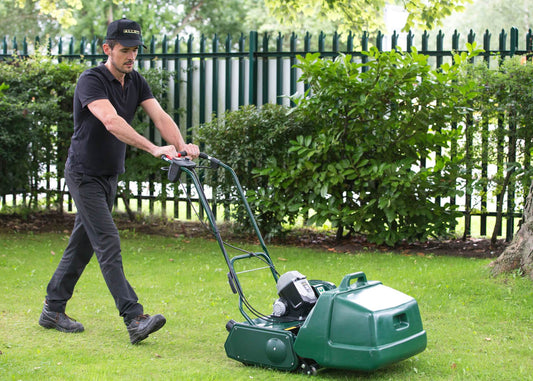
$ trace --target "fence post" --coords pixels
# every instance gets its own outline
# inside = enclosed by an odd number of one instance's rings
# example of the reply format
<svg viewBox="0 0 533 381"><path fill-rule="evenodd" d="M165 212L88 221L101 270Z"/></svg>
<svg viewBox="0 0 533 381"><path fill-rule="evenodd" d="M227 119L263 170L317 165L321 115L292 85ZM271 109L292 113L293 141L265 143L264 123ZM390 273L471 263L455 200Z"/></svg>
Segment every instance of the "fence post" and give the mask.
<svg viewBox="0 0 533 381"><path fill-rule="evenodd" d="M318 50L321 54L322 57L322 54L325 50L325 35L322 31L319 35L318 40Z"/></svg>
<svg viewBox="0 0 533 381"><path fill-rule="evenodd" d="M384 36L381 31L378 31L378 33L376 39L376 45L377 49L381 52L383 51L383 38Z"/></svg>
<svg viewBox="0 0 533 381"><path fill-rule="evenodd" d="M510 242L514 235L514 211L515 203L514 199L516 194L516 184L510 180L508 187L507 206L506 242ZM516 150L518 141L517 136L517 119L516 110L512 105L513 109L509 113L509 132L508 145L509 143L508 152L508 162L513 163L517 161ZM511 28L510 45L510 56L513 57L518 47L518 31L515 27Z"/></svg>
<svg viewBox="0 0 533 381"><path fill-rule="evenodd" d="M248 56L249 64L249 86L248 103L251 105L258 105L257 94L257 88L258 76L257 72L258 66L257 59L256 55L258 47L258 35L256 31L251 31L249 35L249 52Z"/></svg>
<svg viewBox="0 0 533 381"><path fill-rule="evenodd" d="M269 66L270 66L269 59L267 54L269 51L269 41L270 37L268 33L263 34L262 49L264 54L262 68L262 99L261 103L264 104L268 102L269 90L269 77L270 79Z"/></svg>
<svg viewBox="0 0 533 381"><path fill-rule="evenodd" d="M410 29L407 36L406 48L407 52L411 53L412 52L412 48L414 40L414 35Z"/></svg>
<svg viewBox="0 0 533 381"><path fill-rule="evenodd" d="M218 107L219 85L218 83L219 79L219 60L216 53L218 53L219 43L218 35L215 33L212 43L212 51L214 54L213 58L212 89L212 108L214 116L218 116Z"/></svg>
<svg viewBox="0 0 533 381"><path fill-rule="evenodd" d="M63 42L62 37L59 38L58 47L58 62L62 62L63 58L62 59L63 47Z"/></svg>
<svg viewBox="0 0 533 381"><path fill-rule="evenodd" d="M353 40L354 36L352 32L353 31L349 31L349 34L348 34L346 47L347 53L351 53L354 51L353 44Z"/></svg>
<svg viewBox="0 0 533 381"><path fill-rule="evenodd" d="M91 42L91 54L93 57L91 60L92 67L97 65L96 55L97 53L97 41L96 37L93 37L93 39Z"/></svg>
<svg viewBox="0 0 533 381"><path fill-rule="evenodd" d="M394 30L393 35L391 37L391 51L393 51L397 50L398 44L398 40L399 36L396 32L396 30Z"/></svg>
<svg viewBox="0 0 533 381"><path fill-rule="evenodd" d="M206 111L205 109L206 97L206 65L204 55L206 50L205 47L206 43L206 39L202 33L200 40L200 57L199 68L200 72L199 83L199 124L202 125L205 123L206 119L205 115Z"/></svg>
<svg viewBox="0 0 533 381"><path fill-rule="evenodd" d="M332 38L332 51L333 53L337 53L340 51L339 46L340 35L339 35L337 31L335 31Z"/></svg>
<svg viewBox="0 0 533 381"><path fill-rule="evenodd" d="M297 72L294 66L296 63L296 57L295 55L297 43L297 35L293 32L290 39L290 50L291 54L290 55L290 95L292 96L295 94L297 86ZM295 104L291 98L291 107L295 106Z"/></svg>
<svg viewBox="0 0 533 381"><path fill-rule="evenodd" d="M311 51L311 34L308 32L307 31L304 40L304 49L305 55L309 52ZM304 84L304 92L307 92L310 87L310 84L306 81Z"/></svg>
<svg viewBox="0 0 533 381"><path fill-rule="evenodd" d="M186 109L187 109L186 122L186 134L185 138L187 143L191 143L192 139L193 115L193 83L194 63L192 58L193 48L193 35L191 34L188 39L187 44L187 67L186 100L187 104Z"/></svg>
<svg viewBox="0 0 533 381"><path fill-rule="evenodd" d="M482 117L481 128L482 126L481 135L481 178L488 178L489 143L489 117L483 113ZM487 220L488 212L487 214L488 200L488 185L486 181L483 185L483 193L481 199L480 233L484 237L487 233ZM483 48L485 52L483 55L485 63L489 66L490 58L490 54L486 53L490 51L490 41L491 35L487 29L483 37Z"/></svg>
<svg viewBox="0 0 533 381"><path fill-rule="evenodd" d="M283 49L283 36L280 31L278 35L276 45L277 49L276 50L278 54L276 60L277 64L276 65L276 102L278 105L282 105L283 101L282 97L283 93L283 82L284 78L283 73L283 59L281 56Z"/></svg>
<svg viewBox="0 0 533 381"><path fill-rule="evenodd" d="M85 56L85 41L86 41L84 37L83 37L80 43L80 54L81 56Z"/></svg>
<svg viewBox="0 0 533 381"><path fill-rule="evenodd" d="M232 66L231 53L232 39L229 33L226 38L225 50L226 52L226 57L225 61L226 63L225 74L226 72L225 81L225 110L227 111L231 110L232 100L232 90L231 86L232 82Z"/></svg>
<svg viewBox="0 0 533 381"><path fill-rule="evenodd" d="M436 38L436 51L437 49L436 66L437 68L441 67L443 63L443 58L444 50L443 46L444 34L440 30ZM456 30L452 38L452 45L454 46L458 46L458 35ZM454 49L453 46L452 49Z"/></svg>
<svg viewBox="0 0 533 381"><path fill-rule="evenodd" d="M240 34L238 47L239 45L238 67L238 103L237 105L239 108L245 104L245 67L244 62L245 42L245 38L243 33Z"/></svg>
<svg viewBox="0 0 533 381"><path fill-rule="evenodd" d="M428 50L429 39L429 35L427 31L427 30L423 32L421 46L422 48L421 53L426 54L427 54Z"/></svg>
<svg viewBox="0 0 533 381"><path fill-rule="evenodd" d="M74 55L74 46L75 40L74 42L74 37L71 37L69 45L69 53L67 53L71 56ZM74 58L69 58L69 61L72 61L73 59Z"/></svg>
<svg viewBox="0 0 533 381"><path fill-rule="evenodd" d="M368 44L369 36L368 32L364 31L363 34L361 41L362 51L364 52L368 52ZM363 64L366 64L368 61L368 56L363 54L361 60ZM367 72L368 70L369 69L365 66L362 66L362 72Z"/></svg>
<svg viewBox="0 0 533 381"><path fill-rule="evenodd" d="M515 53L518 48L518 29L514 27L511 28L510 47L510 53L511 57L515 55Z"/></svg>

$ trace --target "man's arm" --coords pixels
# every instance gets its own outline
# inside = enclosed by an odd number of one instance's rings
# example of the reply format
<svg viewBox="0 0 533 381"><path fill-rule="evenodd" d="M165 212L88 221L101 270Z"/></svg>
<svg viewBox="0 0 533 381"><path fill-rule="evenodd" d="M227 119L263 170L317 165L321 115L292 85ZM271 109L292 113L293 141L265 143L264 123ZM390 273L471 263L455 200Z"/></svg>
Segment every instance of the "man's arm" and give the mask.
<svg viewBox="0 0 533 381"><path fill-rule="evenodd" d="M106 99L102 99L91 102L87 105L92 114L102 122L106 129L118 139L127 144L143 150L151 154L155 157L159 157L163 155L168 155L173 157L177 155L177 149L172 145L160 147L154 144L140 134L120 116L117 113L110 101Z"/></svg>
<svg viewBox="0 0 533 381"><path fill-rule="evenodd" d="M193 144L186 144L179 129L179 128L172 118L167 112L163 110L158 101L153 97L142 102L141 105L145 111L153 121L156 127L160 132L163 139L167 142L175 147L179 151L186 151L188 155L195 159L199 154L199 149L197 145Z"/></svg>

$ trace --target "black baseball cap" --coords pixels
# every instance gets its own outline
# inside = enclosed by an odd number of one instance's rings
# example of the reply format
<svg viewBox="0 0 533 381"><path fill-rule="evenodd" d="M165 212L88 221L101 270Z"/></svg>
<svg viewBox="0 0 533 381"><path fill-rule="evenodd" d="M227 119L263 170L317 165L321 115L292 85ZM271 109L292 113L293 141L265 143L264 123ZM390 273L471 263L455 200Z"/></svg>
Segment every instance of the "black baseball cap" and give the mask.
<svg viewBox="0 0 533 381"><path fill-rule="evenodd" d="M142 43L141 26L136 22L125 18L111 22L108 26L106 40L116 40L122 45L126 47L132 47L142 45L146 50L146 46Z"/></svg>

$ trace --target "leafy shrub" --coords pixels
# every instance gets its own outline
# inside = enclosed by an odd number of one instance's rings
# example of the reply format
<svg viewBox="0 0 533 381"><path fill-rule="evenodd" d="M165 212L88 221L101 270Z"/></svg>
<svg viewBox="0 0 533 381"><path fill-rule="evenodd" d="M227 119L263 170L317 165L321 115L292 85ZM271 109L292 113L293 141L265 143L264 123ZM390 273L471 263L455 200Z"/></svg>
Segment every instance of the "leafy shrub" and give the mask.
<svg viewBox="0 0 533 381"><path fill-rule="evenodd" d="M312 121L300 118L299 114L283 106L271 104L266 104L260 107L244 106L235 111L229 111L205 124L199 130L200 142L206 146L205 150L210 154L220 159L234 169L246 193L259 225L268 235L281 233L283 222L294 222L299 210L292 209L284 200L285 195L279 189L270 185L268 175L264 174L258 175L258 171L268 168L267 163L283 163L288 160L290 142L298 136L309 132L313 127ZM217 198L228 205L238 196L229 178L222 177L222 171L217 178L205 180L218 190ZM243 207L237 205L233 210L233 216L237 224L244 228L249 223Z"/></svg>
<svg viewBox="0 0 533 381"><path fill-rule="evenodd" d="M310 222L320 225L329 220L337 228L339 238L344 228L364 234L373 242L393 245L402 240L423 240L430 236L443 236L454 229L458 215L451 203L442 201L458 195L456 184L460 174L460 155L451 155L450 144L460 136L460 123L468 110L469 102L476 94L476 83L464 78L462 67L467 58L466 54L455 57L455 65L446 64L438 70L432 70L425 56L414 53L380 52L373 48L368 54L370 61L366 63L354 63L351 56L340 56L334 61L322 59L316 54L299 57L302 77L310 86L306 96L297 99L297 107L303 118L311 120L318 126L315 133L302 135L292 142L288 159L282 166L271 159L261 174L268 177L270 185L286 196L282 201L305 214L311 213Z"/></svg>
<svg viewBox="0 0 533 381"><path fill-rule="evenodd" d="M468 67L468 76L481 85L481 90L474 99L473 107L476 112L472 119L468 139L477 143L471 145L468 150L469 160L468 165L471 169L468 178L471 190L467 188L467 192L476 192L486 204L491 192L497 199L497 216L493 234L493 241L500 234L504 205L514 203L518 204L524 201L527 195L533 174L531 166L531 151L533 147L533 92L533 62L523 62L521 58L515 56L501 61L497 69L491 69L483 62ZM498 170L489 176L479 176L490 164ZM458 148L466 151L466 146Z"/></svg>
<svg viewBox="0 0 533 381"><path fill-rule="evenodd" d="M76 80L84 65L64 62L58 63L46 56L37 55L26 59L14 59L0 63L0 82L6 85L4 91L5 97L0 98L0 190L0 195L22 189L31 194L30 204L35 201L40 176L52 177L51 166L56 166L58 173L62 174L72 128L72 98Z"/></svg>

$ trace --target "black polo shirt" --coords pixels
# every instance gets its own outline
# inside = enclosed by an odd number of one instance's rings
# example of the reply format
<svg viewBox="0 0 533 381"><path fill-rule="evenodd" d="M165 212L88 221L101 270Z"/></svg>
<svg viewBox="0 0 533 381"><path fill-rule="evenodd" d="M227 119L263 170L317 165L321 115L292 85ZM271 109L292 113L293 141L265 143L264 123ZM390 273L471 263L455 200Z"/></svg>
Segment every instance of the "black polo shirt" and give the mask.
<svg viewBox="0 0 533 381"><path fill-rule="evenodd" d="M115 108L118 114L131 124L138 106L145 100L154 97L146 80L135 70L125 75L124 88L103 63L98 66L87 70L82 73L77 83L74 96L73 114L74 122L74 130L68 155L67 166L74 171L96 176L121 174L125 171L124 164L125 159L126 145L109 132L105 127L90 111L87 106L91 102L101 99L108 99Z"/></svg>

